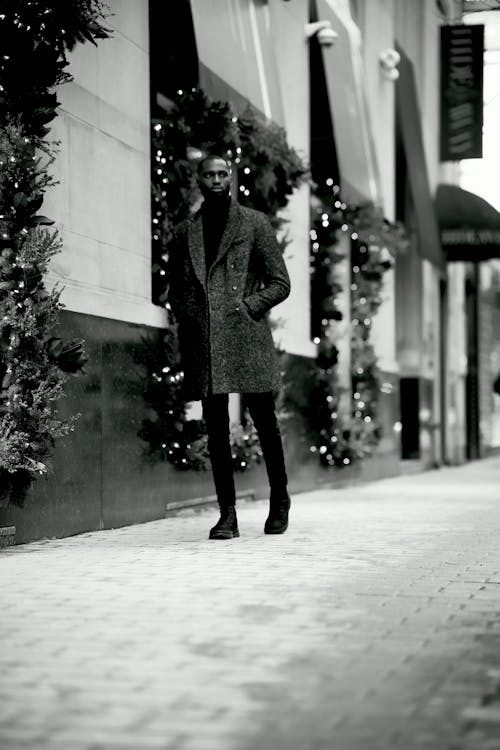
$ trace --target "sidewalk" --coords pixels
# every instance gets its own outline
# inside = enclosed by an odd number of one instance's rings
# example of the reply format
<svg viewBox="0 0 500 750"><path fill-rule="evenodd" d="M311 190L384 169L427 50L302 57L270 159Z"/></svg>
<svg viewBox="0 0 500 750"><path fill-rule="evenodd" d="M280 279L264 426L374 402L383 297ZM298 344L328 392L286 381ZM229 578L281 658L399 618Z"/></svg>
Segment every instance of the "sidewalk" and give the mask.
<svg viewBox="0 0 500 750"><path fill-rule="evenodd" d="M240 539L211 543L206 536L216 514L212 511L61 540L38 542L5 550L0 555L2 590L0 629L0 743L2 750L418 750L500 750L500 457L460 467L382 481L355 488L320 491L294 496L290 530L280 538L262 535L267 506L263 501L239 506Z"/></svg>

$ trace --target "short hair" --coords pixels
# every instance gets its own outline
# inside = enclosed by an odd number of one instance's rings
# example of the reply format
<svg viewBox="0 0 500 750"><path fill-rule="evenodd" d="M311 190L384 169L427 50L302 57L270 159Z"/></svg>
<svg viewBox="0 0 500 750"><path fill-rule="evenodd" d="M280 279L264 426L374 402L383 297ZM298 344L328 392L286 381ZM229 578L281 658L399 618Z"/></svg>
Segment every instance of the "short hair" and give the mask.
<svg viewBox="0 0 500 750"><path fill-rule="evenodd" d="M231 172L231 163L226 157L219 154L211 153L206 155L199 161L197 171L199 176L202 173L204 165L209 161L220 160L224 161L227 167L229 172Z"/></svg>

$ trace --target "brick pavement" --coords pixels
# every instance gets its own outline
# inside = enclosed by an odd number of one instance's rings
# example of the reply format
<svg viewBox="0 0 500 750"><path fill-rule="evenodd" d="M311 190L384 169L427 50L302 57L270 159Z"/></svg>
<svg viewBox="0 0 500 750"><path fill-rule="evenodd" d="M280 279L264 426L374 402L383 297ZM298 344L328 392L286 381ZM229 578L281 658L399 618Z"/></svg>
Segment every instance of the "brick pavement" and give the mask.
<svg viewBox="0 0 500 750"><path fill-rule="evenodd" d="M239 512L241 538L227 542L209 542L206 535L216 513L206 511L127 528L29 544L0 552L2 599L0 633L0 745L3 750L411 750L500 750L500 458L494 458L460 467L382 481L355 488L318 491L295 496L289 533L273 538L261 533L266 513L265 502L242 505Z"/></svg>

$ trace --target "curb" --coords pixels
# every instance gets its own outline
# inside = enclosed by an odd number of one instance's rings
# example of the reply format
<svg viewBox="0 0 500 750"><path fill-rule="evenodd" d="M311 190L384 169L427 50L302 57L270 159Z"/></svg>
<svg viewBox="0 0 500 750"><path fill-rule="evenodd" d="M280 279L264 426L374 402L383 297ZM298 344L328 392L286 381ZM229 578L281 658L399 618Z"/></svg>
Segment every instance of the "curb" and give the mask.
<svg viewBox="0 0 500 750"><path fill-rule="evenodd" d="M217 499L216 495L211 495L195 498L191 498L179 501L170 502L166 504L165 517L171 517L176 515L185 510L190 510L194 511L215 506L217 505ZM255 490L251 489L236 492L236 500L244 502L251 502L255 501Z"/></svg>

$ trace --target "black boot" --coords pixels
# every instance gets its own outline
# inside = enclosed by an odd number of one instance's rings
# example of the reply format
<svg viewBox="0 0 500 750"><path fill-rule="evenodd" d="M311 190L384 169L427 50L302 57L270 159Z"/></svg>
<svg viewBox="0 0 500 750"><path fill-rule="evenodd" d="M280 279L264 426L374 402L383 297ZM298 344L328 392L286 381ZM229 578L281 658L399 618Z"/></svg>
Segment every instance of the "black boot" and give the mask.
<svg viewBox="0 0 500 750"><path fill-rule="evenodd" d="M270 505L270 509L268 517L265 522L264 531L267 534L282 534L288 529L288 516L291 503L288 493L278 498L271 492Z"/></svg>
<svg viewBox="0 0 500 750"><path fill-rule="evenodd" d="M210 530L209 539L230 539L239 537L239 533L237 521L236 511L234 506L220 507L220 518L216 525Z"/></svg>

